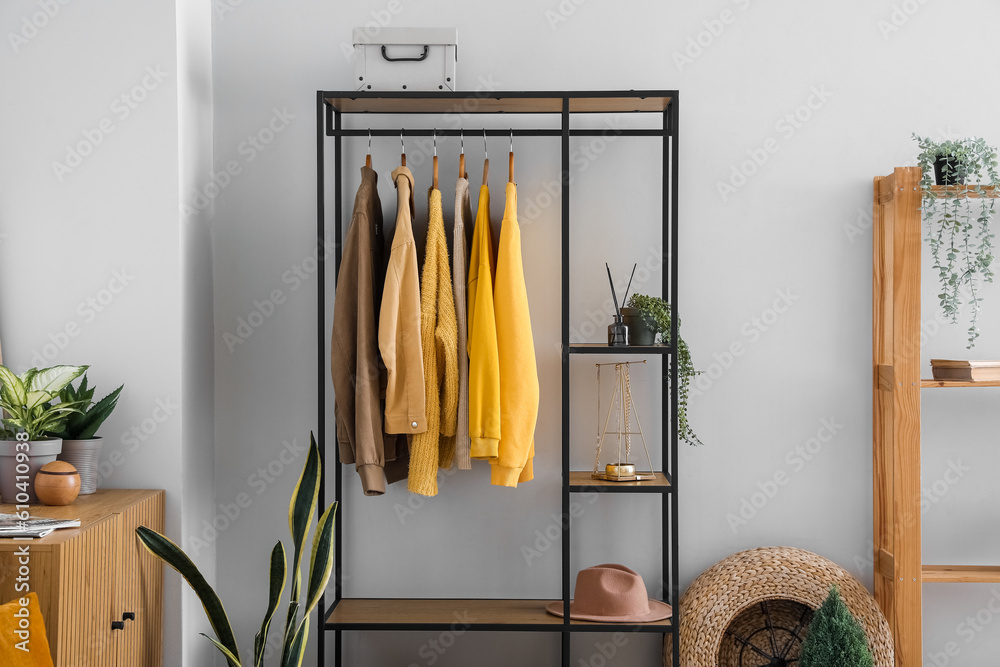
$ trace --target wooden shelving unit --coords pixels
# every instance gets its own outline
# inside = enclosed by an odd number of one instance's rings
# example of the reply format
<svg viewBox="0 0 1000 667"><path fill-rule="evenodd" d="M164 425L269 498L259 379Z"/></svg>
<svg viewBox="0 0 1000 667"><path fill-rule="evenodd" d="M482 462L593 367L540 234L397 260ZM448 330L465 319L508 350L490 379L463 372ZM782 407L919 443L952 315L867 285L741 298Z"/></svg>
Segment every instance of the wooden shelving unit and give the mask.
<svg viewBox="0 0 1000 667"><path fill-rule="evenodd" d="M921 170L917 167L904 167L874 179L873 216L873 437L875 596L891 627L895 643L896 666L919 667L922 663L922 587L924 583L1000 582L1000 566L923 565L921 558L920 457L921 389L939 388L1000 387L1000 381L942 381L920 378L921 360L920 330L921 290ZM933 186L941 196L977 196L969 186ZM987 189L986 196L1000 196L997 190Z"/></svg>
<svg viewBox="0 0 1000 667"><path fill-rule="evenodd" d="M969 387L1000 387L1000 380L984 380L972 381L950 380L921 379L921 388L946 388Z"/></svg>
<svg viewBox="0 0 1000 667"><path fill-rule="evenodd" d="M570 142L573 137L602 136L607 130L571 126L574 114L643 113L660 119L659 127L615 129L616 136L645 137L662 142L662 295L673 309L671 340L678 340L678 134L679 112L677 91L496 91L483 94L459 92L419 92L317 91L317 243L326 248L328 216L333 221L333 236L338 242L332 268L321 252L317 270L318 438L325 463L327 447L332 451L337 484L334 491L341 518L352 511L353 499L343 494L344 468L336 458L336 428L327 428L328 349L326 271L340 272L340 241L344 235L345 204L342 183L342 146L344 138L376 136L458 136L461 129L439 130L385 126L385 121L365 119L372 129L343 128L344 114L417 114L479 116L499 115L499 127L474 127L475 121L465 121L465 135L560 137L561 227L560 258L561 262L562 508L562 618L548 614L544 608L553 600L521 599L376 599L343 597L342 520L335 527L334 601L321 602L322 614L319 622L318 665L325 665L325 632L334 634L336 667L343 665L343 631L443 631L461 622L466 611L472 631L527 631L561 633L561 665L571 666L570 637L575 632L631 632L673 634L673 664L680 665L678 625L679 598L677 478L678 416L677 410L678 368L673 346L610 347L604 342L570 342ZM659 622L624 625L569 620L570 591L571 495L579 493L642 493L661 506L662 590L650 589L649 594L672 605L674 618ZM616 483L591 479L590 471L570 471L570 359L576 355L642 355L662 357L662 470L649 482ZM547 116L546 127L510 129L502 118L508 113ZM328 213L326 202L327 143L333 140L333 203ZM327 506L327 488L321 480L319 508Z"/></svg>

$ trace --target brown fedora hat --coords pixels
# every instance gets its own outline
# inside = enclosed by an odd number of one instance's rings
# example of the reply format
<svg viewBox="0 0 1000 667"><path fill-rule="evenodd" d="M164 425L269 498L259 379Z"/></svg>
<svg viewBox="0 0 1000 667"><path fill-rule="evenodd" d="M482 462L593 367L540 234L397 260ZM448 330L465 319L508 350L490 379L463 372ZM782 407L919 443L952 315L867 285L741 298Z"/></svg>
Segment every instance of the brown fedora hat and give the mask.
<svg viewBox="0 0 1000 667"><path fill-rule="evenodd" d="M639 623L663 620L672 617L672 607L660 601L649 599L645 585L640 575L627 567L617 564L605 564L581 570L578 574L575 592L576 596L570 603L570 618L579 620L618 623ZM548 612L561 617L564 609L562 601L556 601L546 606Z"/></svg>

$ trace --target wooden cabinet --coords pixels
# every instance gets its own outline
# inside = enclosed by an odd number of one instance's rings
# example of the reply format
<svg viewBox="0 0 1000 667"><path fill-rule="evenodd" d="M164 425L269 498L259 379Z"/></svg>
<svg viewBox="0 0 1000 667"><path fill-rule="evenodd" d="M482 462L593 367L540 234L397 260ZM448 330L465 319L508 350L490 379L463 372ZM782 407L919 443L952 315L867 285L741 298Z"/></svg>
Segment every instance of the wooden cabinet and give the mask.
<svg viewBox="0 0 1000 667"><path fill-rule="evenodd" d="M61 507L31 505L31 515L81 520L81 528L57 530L44 538L29 541L0 539L0 604L23 595L17 588L22 548L28 547L29 589L37 593L56 667L160 667L162 651L162 563L144 550L135 535L136 526L143 525L162 532L164 520L164 491L109 489L78 498L72 505ZM0 505L0 513L14 513L13 505Z"/></svg>

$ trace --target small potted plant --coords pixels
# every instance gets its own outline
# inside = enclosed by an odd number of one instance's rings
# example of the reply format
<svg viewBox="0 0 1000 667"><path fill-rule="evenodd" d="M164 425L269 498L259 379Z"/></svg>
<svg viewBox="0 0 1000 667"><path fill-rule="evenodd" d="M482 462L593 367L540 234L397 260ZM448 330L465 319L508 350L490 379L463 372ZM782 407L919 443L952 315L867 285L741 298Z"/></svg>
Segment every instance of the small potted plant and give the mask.
<svg viewBox="0 0 1000 667"><path fill-rule="evenodd" d="M123 385L95 403L93 401L95 387L88 387L88 379L84 373L77 388L70 383L60 391L59 397L62 404L78 404L81 411L69 415L61 431L50 432L46 435L62 439L62 450L57 459L72 464L79 473L81 481L80 495L95 493L99 482L98 465L103 438L97 436L97 431L116 407Z"/></svg>
<svg viewBox="0 0 1000 667"><path fill-rule="evenodd" d="M841 598L835 585L814 616L809 626L808 633L802 645L798 662L803 667L874 667L874 662L864 629Z"/></svg>
<svg viewBox="0 0 1000 667"><path fill-rule="evenodd" d="M61 450L62 439L45 436L48 432L60 431L70 415L80 412L80 405L72 403L52 403L64 387L87 371L87 366L59 366L43 369L30 369L20 376L0 364L0 406L4 413L0 435L0 495L5 503L29 504L38 502L34 489L34 476L44 464L54 461Z"/></svg>
<svg viewBox="0 0 1000 667"><path fill-rule="evenodd" d="M995 199L986 189L1000 186L997 151L980 138L969 138L952 141L937 142L913 134L921 150L917 160L922 170L921 190L923 219L927 226L926 238L940 285L938 298L944 314L955 324L963 302L971 308L971 320L968 332L968 348L973 348L979 335L978 322L982 299L980 292L981 284L993 281L993 233L991 225ZM964 186L939 188L935 185Z"/></svg>
<svg viewBox="0 0 1000 667"><path fill-rule="evenodd" d="M963 185L970 179L978 179L983 169L991 164L996 167L997 152L981 138L967 138L937 142L927 137L922 137L912 134L921 151L917 161L924 168L926 173L932 170L936 185Z"/></svg>
<svg viewBox="0 0 1000 667"><path fill-rule="evenodd" d="M629 328L630 342L634 345L654 345L658 336L663 344L670 345L671 319L670 305L661 298L640 294L633 294L628 300L628 306L622 309L623 317ZM678 336L678 344L676 350L679 374L678 397L678 412L679 438L691 445L701 445L701 441L693 431L687 419L687 402L691 379L700 372L694 369L688 346L682 337Z"/></svg>

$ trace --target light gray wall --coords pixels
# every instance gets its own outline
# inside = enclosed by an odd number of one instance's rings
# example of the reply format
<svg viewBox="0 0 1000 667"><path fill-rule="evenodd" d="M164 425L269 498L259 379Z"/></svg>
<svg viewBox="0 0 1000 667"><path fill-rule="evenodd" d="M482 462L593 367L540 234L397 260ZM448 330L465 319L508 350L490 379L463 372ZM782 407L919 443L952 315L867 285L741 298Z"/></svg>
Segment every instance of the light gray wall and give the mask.
<svg viewBox="0 0 1000 667"><path fill-rule="evenodd" d="M0 18L5 38L0 53L0 85L3 89L0 135L4 156L0 164L0 322L5 363L19 372L32 365L91 364L90 379L104 393L124 382L125 389L116 411L103 427L102 486L167 489L166 532L191 548L184 526L211 519L214 504L211 335L211 246L207 228L182 225L179 192L192 180L203 180L211 164L210 13L197 10L183 17L175 3L86 2L5 2ZM165 592L164 664L203 664L208 646L196 633L204 627L200 604L170 571ZM198 562L214 580L214 554L206 549Z"/></svg>
<svg viewBox="0 0 1000 667"><path fill-rule="evenodd" d="M211 574L217 548L220 585L246 649L259 620L268 548L287 535L286 508L315 412L315 276L309 269L314 249L314 90L351 87L350 29L360 24L459 27L459 87L474 90L482 78L499 89L678 88L683 92L681 171L682 315L696 365L707 371L691 401L691 420L707 447L681 451L681 584L733 551L766 544L798 545L834 559L871 585L870 178L915 161L910 131L939 137L981 135L996 144L992 87L980 81L995 57L996 3L860 2L826 4L742 0L701 3L514 2L501 7L449 2L212 2L212 73L208 77L204 11L190 3L68 3L30 32L40 4L18 0L3 7L3 171L0 180L0 327L8 364L21 369L71 322L81 331L48 359L54 363L93 363L100 387L126 381L127 397L106 428L110 451L120 451L107 485L168 488L168 528ZM397 488L382 498L362 498L355 479L348 481L345 547L349 595L556 596L560 546L540 539L559 510L558 206L545 206L545 184L559 173L557 142L519 140L517 147L524 257L543 397L538 428L537 480L515 491L490 488L483 469L445 477L439 497L421 502ZM990 408L996 389L967 394L932 394L924 403L925 554L927 562L996 563L990 453L997 425ZM622 138L574 165L572 326L600 330L605 298L599 264L643 262L656 239L659 149ZM1000 650L1000 634L989 607L995 587L927 585L925 592L925 662L940 665L951 641L950 665L987 665ZM604 498L588 503L574 533L573 570L611 559L634 566L656 588L658 514L644 499ZM559 648L555 636L463 635L435 664L507 664L513 659L551 665ZM172 574L167 595L166 664L204 664L207 649L193 632L204 623ZM363 664L432 664L431 636L403 633L379 637L349 633L345 646ZM578 359L573 367L574 466L589 464L593 429L593 367ZM963 326L936 325L930 266L924 291L925 357L965 356ZM115 130L61 182L51 166L107 116ZM142 80L145 66L162 66L168 78L124 119L110 105ZM124 267L136 279L92 319L76 309ZM133 449L121 439L152 416L158 399L187 404ZM396 209L387 176L399 157L393 140L376 140L375 161L388 218ZM990 287L977 358L997 358L998 290ZM657 642L648 636L631 640L618 659L657 665ZM348 144L345 204L349 209L363 152L361 141ZM444 201L450 211L456 141L441 143ZM430 181L426 148L407 142L420 193ZM820 433L825 418L837 432L810 460L795 453ZM574 637L574 658L590 664L602 637ZM639 398L653 439L659 434L656 391ZM494 221L502 216L502 158L493 165ZM719 193L735 169L755 172L735 192ZM934 48L945 35L958 40L967 59ZM31 272L32 293L23 287L41 249L54 269ZM473 183L478 182L480 145L467 141ZM224 336L241 334L240 319L261 322L241 344ZM779 470L790 479L769 498L760 495ZM203 347L208 308L214 313L214 351ZM209 153L205 113L214 106L214 139ZM949 468L963 471L956 484L935 485ZM637 388L659 371L655 364L633 376ZM266 128L275 134L261 150L249 142ZM214 391L215 422L203 408Z"/></svg>
<svg viewBox="0 0 1000 667"><path fill-rule="evenodd" d="M908 133L982 135L996 144L992 86L981 84L981 66L995 62L996 3L843 2L831 4L743 1L704 3L516 2L490 6L446 1L389 3L376 1L346 5L312 2L238 4L215 20L216 166L235 158L245 169L217 200L217 483L220 502L250 489L248 477L279 455L282 440L304 440L315 421L314 283L307 279L297 291L281 277L313 253L314 90L351 88L354 67L342 50L354 25L455 26L459 29L459 87L474 90L481 76L501 89L676 88L682 90L681 207L681 313L697 367L709 371L691 402L691 418L706 447L681 449L681 572L684 586L714 561L745 548L776 543L804 547L835 560L871 586L870 178L914 162L916 151ZM526 563L520 547L532 546L559 510L558 203L529 217L525 208L559 172L557 141L541 139L517 142L524 257L543 398L537 432L537 480L514 491L489 488L484 468L446 477L438 498L420 502L396 487L383 498L362 498L353 476L348 481L344 547L349 595L558 596L559 545ZM584 327L606 299L602 265L607 259L623 272L656 242L659 149L637 140L620 140L575 172L573 211L573 327ZM931 484L954 457L973 468L927 515L925 549L942 562L995 562L989 519L995 515L986 448L996 427L987 411L993 389L973 395L929 397L925 471ZM656 510L644 499L605 498L586 506L572 551L574 569L611 559L633 565L656 586ZM263 570L267 545L285 534L285 507L297 469L264 486L243 518L219 539L222 588L253 602L264 595ZM1000 631L989 625L967 645L955 625L990 601L991 586L926 587L925 651L938 652L954 639L962 652L948 664L978 665L997 654ZM558 647L554 637L461 637L436 664L551 664ZM365 664L430 664L422 633L385 636L349 635L345 646ZM589 464L594 428L591 360L576 360L572 371L584 389L573 398L574 466ZM276 288L288 299L231 354L221 338ZM239 143L265 126L275 107L296 117L251 164L240 158ZM396 211L388 174L399 158L395 140L375 140L375 165L388 218ZM718 186L771 137L778 149L724 201ZM947 326L932 337L923 356L964 356L963 326ZM727 521L780 471L790 480L744 524ZM348 141L344 204L349 214L364 148ZM457 142L441 144L444 205L450 211ZM837 433L809 461L794 454L820 432L827 419ZM656 664L656 643L637 639L626 650L641 664ZM494 221L502 215L503 160L492 171ZM989 289L985 332L999 324L996 289ZM481 144L467 140L472 182L478 184ZM985 333L975 357L1000 355L998 337ZM941 46L941 35L961 36L961 65ZM594 637L576 638L573 660L595 654ZM429 162L414 166L419 194L430 183ZM250 604L238 623L247 636L260 606ZM656 376L656 366L635 372L634 387ZM629 542L618 545L604 536L609 527ZM784 119L798 110L804 120L798 127ZM495 140L490 148L502 157L506 142ZM652 432L658 434L657 416L646 410ZM731 360L725 355L735 343L743 354ZM925 319L934 311L928 284Z"/></svg>

